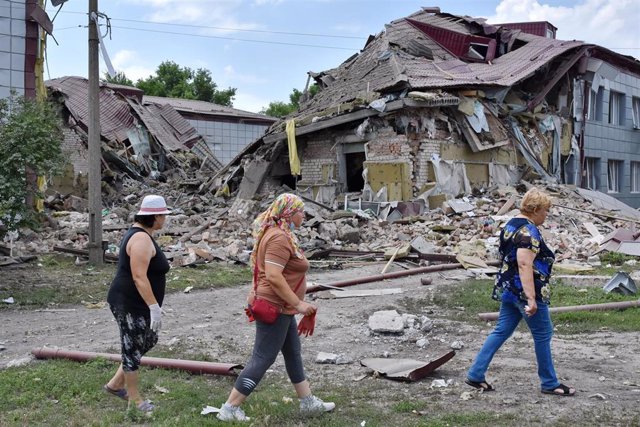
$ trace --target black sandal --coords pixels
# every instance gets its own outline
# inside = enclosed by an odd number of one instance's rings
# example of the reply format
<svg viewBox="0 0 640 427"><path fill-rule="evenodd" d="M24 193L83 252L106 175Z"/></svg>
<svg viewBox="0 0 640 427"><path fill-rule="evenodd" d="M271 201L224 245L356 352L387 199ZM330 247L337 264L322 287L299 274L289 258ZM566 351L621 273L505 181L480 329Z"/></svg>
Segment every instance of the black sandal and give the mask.
<svg viewBox="0 0 640 427"><path fill-rule="evenodd" d="M476 382L466 378L465 383L468 385L472 386L473 388L483 390L484 392L493 391L495 390L494 387L485 381L481 382Z"/></svg>
<svg viewBox="0 0 640 427"><path fill-rule="evenodd" d="M577 390L573 389L573 392L571 388L563 384L560 384L560 385L553 389L543 389L540 391L544 394L550 394L560 396L574 396L576 391Z"/></svg>

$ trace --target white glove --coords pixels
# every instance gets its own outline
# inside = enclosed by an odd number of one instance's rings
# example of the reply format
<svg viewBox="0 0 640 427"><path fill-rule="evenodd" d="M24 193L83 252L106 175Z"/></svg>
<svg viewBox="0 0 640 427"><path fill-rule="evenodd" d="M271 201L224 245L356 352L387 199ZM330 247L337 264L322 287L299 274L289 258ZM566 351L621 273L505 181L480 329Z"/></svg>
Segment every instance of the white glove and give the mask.
<svg viewBox="0 0 640 427"><path fill-rule="evenodd" d="M149 306L150 314L150 328L156 333L158 333L161 327L162 322L161 321L162 312L160 307L157 303Z"/></svg>

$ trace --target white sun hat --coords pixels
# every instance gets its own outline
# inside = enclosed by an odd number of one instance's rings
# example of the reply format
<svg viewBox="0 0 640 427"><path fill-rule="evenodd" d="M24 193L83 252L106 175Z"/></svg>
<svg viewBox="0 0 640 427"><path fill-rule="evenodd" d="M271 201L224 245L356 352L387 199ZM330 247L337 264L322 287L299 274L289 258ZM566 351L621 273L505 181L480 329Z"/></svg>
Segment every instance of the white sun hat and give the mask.
<svg viewBox="0 0 640 427"><path fill-rule="evenodd" d="M162 196L156 195L148 195L144 197L139 210L136 215L163 215L170 214L171 210L167 206L165 200Z"/></svg>

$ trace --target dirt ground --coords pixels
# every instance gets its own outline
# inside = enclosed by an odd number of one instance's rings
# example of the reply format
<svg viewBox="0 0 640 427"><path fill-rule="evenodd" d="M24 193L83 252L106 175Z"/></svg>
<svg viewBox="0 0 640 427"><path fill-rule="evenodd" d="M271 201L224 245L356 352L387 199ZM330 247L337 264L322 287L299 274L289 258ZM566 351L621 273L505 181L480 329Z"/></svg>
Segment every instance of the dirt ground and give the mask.
<svg viewBox="0 0 640 427"><path fill-rule="evenodd" d="M528 333L516 332L496 356L488 374L488 380L497 388L497 392L480 394L464 384L465 372L492 326L491 324L464 323L447 320L445 310L430 303L432 294L459 281L459 270L357 285L348 289L402 288L402 293L375 297L316 299L319 309L315 335L303 339L303 352L309 379L326 387L336 384L353 388L380 386L382 381L384 393L398 393L438 402L444 408L459 407L461 412L492 411L498 413L531 414L531 424L630 425L640 420L640 334L603 332L581 335L556 335L552 344L557 372L562 381L575 386L579 392L571 399L540 394L532 341ZM165 298L163 325L159 344L181 346L207 352L216 361L243 364L252 347L253 326L246 322L242 309L248 286L172 294ZM39 311L13 310L0 311L0 358L0 368L29 360L31 349L46 346L85 351L117 352L117 329L108 307L90 309L83 306L71 306ZM408 358L428 361L447 353L455 340L464 344L453 359L419 382L403 383L370 376L362 379L367 370L358 361L368 357ZM419 348L412 337L371 334L367 325L368 318L374 311L387 309L432 318L434 328L424 336L430 341L426 348ZM311 270L310 281L321 283L380 273L381 265L344 270ZM314 363L319 351L345 355L352 363L338 365ZM0 269L0 280L27 281L31 276L28 269ZM438 379L453 380L447 387L432 387L432 381ZM422 286L419 279L425 276L432 278L432 286ZM280 357L274 367L274 371L285 371ZM55 282L61 278L39 278Z"/></svg>

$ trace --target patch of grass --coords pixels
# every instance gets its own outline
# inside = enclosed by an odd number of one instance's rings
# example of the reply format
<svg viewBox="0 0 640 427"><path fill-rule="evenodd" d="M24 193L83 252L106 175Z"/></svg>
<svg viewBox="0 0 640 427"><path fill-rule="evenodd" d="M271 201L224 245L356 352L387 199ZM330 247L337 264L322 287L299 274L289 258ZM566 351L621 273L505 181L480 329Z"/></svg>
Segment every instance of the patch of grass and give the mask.
<svg viewBox="0 0 640 427"><path fill-rule="evenodd" d="M484 312L494 312L499 310L499 303L491 299L493 280L472 280L448 287L434 296L434 304L451 309L453 313L451 317L457 320L480 322L476 314ZM552 313L552 319L559 332L571 334L607 330L620 332L629 331L636 331L640 329L640 308L630 308L625 310L583 311L560 313ZM600 287L593 287L579 288L572 286L567 286L560 281L552 285L552 307L556 307L607 303L637 300L637 295L625 296L615 293L605 294Z"/></svg>
<svg viewBox="0 0 640 427"><path fill-rule="evenodd" d="M96 303L105 301L109 286L115 274L116 268L115 264L105 264L100 267L85 265L74 265L75 258L58 254L42 256L37 264L29 265L19 269L0 269L0 300L12 296L16 303L12 305L0 304L0 310L12 308L39 308L45 306L55 306L67 304ZM189 267L172 268L167 276L167 293L180 292L191 285L195 289L207 289L245 284L251 282L251 273L249 268L245 266L216 263L212 263Z"/></svg>
<svg viewBox="0 0 640 427"><path fill-rule="evenodd" d="M158 406L151 419L126 413L126 403L103 392L101 388L115 371L117 364L99 359L84 363L62 360L40 361L27 366L0 371L0 426L35 425L100 426L116 426L140 423L168 426L200 426L219 425L214 414L200 415L200 411L207 405L220 406L225 400L233 385L234 377L193 375L181 371L141 368L140 384L144 397L153 400ZM329 385L327 389L321 386L314 387L314 391L328 401L336 401L337 411L317 418L303 418L298 411L298 402L284 372L269 373L245 404L244 409L251 418L253 426L353 426L365 419L368 427L399 425L406 426L443 425L447 423L432 424L429 418L412 413L391 411L401 398L387 392L382 400L376 395L378 387L363 387L354 393L353 387ZM463 420L455 407L442 420ZM429 398L418 397L423 408L429 405ZM379 380L381 386L387 385L384 380Z"/></svg>
<svg viewBox="0 0 640 427"><path fill-rule="evenodd" d="M172 268L167 275L167 291L181 291L191 286L195 289L209 289L213 288L237 286L237 285L250 283L252 279L251 271L249 267L229 264L209 263L211 264L202 264L191 267Z"/></svg>
<svg viewBox="0 0 640 427"><path fill-rule="evenodd" d="M634 260L638 260L638 257L621 253L615 252L604 252L599 256L600 260L603 264L611 264L617 266L621 266L627 261Z"/></svg>

